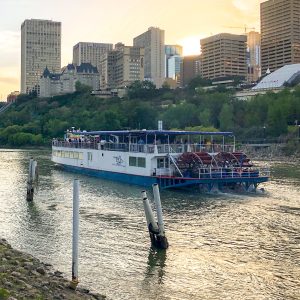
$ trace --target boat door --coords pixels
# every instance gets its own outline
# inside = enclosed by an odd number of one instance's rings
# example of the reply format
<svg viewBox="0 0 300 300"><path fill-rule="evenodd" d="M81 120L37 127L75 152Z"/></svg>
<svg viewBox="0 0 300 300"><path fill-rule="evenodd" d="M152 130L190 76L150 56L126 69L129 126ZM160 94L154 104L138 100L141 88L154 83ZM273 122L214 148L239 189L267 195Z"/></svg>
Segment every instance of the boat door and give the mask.
<svg viewBox="0 0 300 300"><path fill-rule="evenodd" d="M87 164L88 166L92 166L93 164L93 153L91 152L87 152Z"/></svg>

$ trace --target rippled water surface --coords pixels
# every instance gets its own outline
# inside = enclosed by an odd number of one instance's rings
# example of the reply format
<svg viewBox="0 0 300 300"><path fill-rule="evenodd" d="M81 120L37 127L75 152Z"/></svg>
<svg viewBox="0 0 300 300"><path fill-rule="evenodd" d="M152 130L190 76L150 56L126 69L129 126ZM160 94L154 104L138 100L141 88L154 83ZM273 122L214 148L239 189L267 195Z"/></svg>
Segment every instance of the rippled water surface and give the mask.
<svg viewBox="0 0 300 300"><path fill-rule="evenodd" d="M91 289L107 295L108 299L292 299L300 299L300 168L298 164L271 163L272 171L272 181L263 185L268 193L259 196L230 194L208 195L178 191L165 191L161 193L166 232L171 247L165 252L151 250L145 223L142 200L140 196L141 188L69 173L56 169L50 161L50 151L0 150L0 236L4 237L15 247L34 255L44 261L50 263L70 277L71 265L71 241L72 185L73 179L79 178L81 183L80 208L80 256L79 275L81 284ZM32 204L25 201L28 162L30 155L38 160L40 179L39 190Z"/></svg>

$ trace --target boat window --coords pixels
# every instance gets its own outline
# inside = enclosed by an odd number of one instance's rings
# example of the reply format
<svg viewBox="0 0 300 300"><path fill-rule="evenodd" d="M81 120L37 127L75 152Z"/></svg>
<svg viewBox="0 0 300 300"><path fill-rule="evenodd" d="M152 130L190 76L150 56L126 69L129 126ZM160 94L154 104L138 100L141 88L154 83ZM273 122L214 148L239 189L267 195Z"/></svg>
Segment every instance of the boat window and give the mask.
<svg viewBox="0 0 300 300"><path fill-rule="evenodd" d="M138 167L140 167L145 168L146 166L146 159L142 157L134 157L130 156L129 159L129 166Z"/></svg>
<svg viewBox="0 0 300 300"><path fill-rule="evenodd" d="M145 158L141 157L138 157L137 163L138 161L137 165L138 167L142 167L145 168L146 166L146 162Z"/></svg>
<svg viewBox="0 0 300 300"><path fill-rule="evenodd" d="M130 155L129 160L129 166L136 166L136 157L131 157Z"/></svg>
<svg viewBox="0 0 300 300"><path fill-rule="evenodd" d="M54 152L53 150L53 156L65 158L77 159L81 159L82 161L83 157L83 153L82 152L70 151L55 150Z"/></svg>

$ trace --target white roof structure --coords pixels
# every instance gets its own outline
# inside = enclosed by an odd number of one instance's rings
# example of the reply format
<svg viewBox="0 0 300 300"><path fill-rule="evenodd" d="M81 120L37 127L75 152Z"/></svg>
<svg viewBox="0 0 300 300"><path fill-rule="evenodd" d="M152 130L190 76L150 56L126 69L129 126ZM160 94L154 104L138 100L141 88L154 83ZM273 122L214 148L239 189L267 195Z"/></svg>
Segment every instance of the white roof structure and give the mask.
<svg viewBox="0 0 300 300"><path fill-rule="evenodd" d="M263 78L257 85L252 88L252 90L271 89L280 88L284 87L284 82L291 83L296 77L300 76L300 64L289 64L291 65L286 65L277 70Z"/></svg>

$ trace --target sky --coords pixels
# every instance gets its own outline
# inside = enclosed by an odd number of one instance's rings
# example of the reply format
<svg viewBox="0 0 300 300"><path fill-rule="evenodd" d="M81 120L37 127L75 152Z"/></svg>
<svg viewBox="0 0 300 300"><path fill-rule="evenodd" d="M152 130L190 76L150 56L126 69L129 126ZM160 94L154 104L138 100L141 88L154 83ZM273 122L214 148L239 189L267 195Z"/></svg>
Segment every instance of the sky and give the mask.
<svg viewBox="0 0 300 300"><path fill-rule="evenodd" d="M46 19L62 22L62 66L72 62L72 47L79 42L96 42L113 43L122 42L126 45L132 45L134 37L146 31L151 26L158 27L165 30L165 44L179 44L183 46L184 55L200 54L200 39L215 34L226 32L240 34L245 33L245 27L260 31L259 16L259 4L266 0L149 0L120 0L116 1L90 0L0 0L0 100L6 100L6 96L12 91L20 90L20 58L21 36L20 29L22 22L26 19Z"/></svg>

